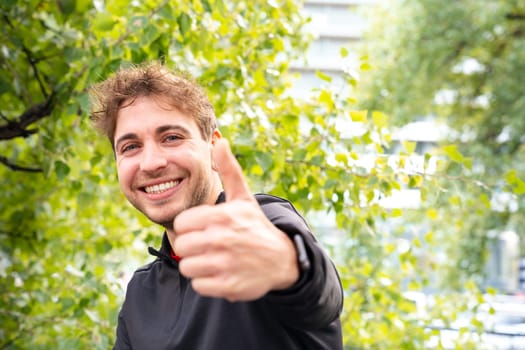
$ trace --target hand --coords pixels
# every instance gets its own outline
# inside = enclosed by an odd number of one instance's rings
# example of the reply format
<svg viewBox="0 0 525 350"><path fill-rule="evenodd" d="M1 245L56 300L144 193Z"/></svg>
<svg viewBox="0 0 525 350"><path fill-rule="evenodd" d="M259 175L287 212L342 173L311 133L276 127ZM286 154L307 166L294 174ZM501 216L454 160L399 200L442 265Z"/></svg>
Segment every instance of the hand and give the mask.
<svg viewBox="0 0 525 350"><path fill-rule="evenodd" d="M223 184L226 195L226 202L214 206L204 205L191 208L179 214L174 222L175 238L173 243L176 254L182 257L179 267L181 273L192 280L192 286L199 293L206 296L224 298L230 301L246 301L258 299L272 290L286 289L294 284L299 278L299 271L296 252L293 244L286 234L275 227L266 217L252 194L244 177L240 166L232 153L226 140L219 139L214 148L213 157Z"/></svg>

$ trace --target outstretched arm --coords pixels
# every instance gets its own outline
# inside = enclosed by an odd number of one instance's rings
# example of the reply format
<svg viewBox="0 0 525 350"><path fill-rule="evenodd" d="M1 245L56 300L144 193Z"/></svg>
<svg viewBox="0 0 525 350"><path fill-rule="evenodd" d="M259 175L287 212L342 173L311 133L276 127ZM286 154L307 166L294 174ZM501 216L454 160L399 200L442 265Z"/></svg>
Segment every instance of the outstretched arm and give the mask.
<svg viewBox="0 0 525 350"><path fill-rule="evenodd" d="M172 244L176 253L183 258L179 266L181 273L191 279L193 288L202 295L223 298L233 301L252 301L264 297L278 318L289 325L297 327L316 328L326 326L338 317L342 307L342 288L334 265L311 233L306 223L289 202L272 196L253 196L239 166L226 141L220 140L215 145L214 160L218 167L226 195L226 202L213 206L203 205L185 210L175 219L174 226L176 238ZM297 253L292 237L297 234L303 238L311 266L308 271L301 273L297 259Z"/></svg>

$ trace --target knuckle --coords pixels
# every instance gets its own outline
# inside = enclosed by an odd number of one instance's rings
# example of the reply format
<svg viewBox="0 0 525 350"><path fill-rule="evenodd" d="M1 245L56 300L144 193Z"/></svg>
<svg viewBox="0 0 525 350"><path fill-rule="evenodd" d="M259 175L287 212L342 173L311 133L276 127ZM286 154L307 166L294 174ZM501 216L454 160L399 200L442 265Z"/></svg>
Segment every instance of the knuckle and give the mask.
<svg viewBox="0 0 525 350"><path fill-rule="evenodd" d="M188 259L184 259L179 262L179 271L180 271L182 275L189 277L193 276L192 275L191 264L186 260Z"/></svg>
<svg viewBox="0 0 525 350"><path fill-rule="evenodd" d="M226 227L216 227L210 230L213 231L208 233L209 240L208 242L210 247L215 250L225 251L230 250L235 245L236 239L235 235Z"/></svg>
<svg viewBox="0 0 525 350"><path fill-rule="evenodd" d="M210 265L213 270L214 270L215 274L225 276L231 274L233 264L231 263L235 260L228 254L223 253L221 254L216 256L212 259L210 261Z"/></svg>
<svg viewBox="0 0 525 350"><path fill-rule="evenodd" d="M221 223L224 225L231 225L236 221L237 215L237 211L233 210L223 210L221 214L222 214L221 219Z"/></svg>
<svg viewBox="0 0 525 350"><path fill-rule="evenodd" d="M181 255L185 255L186 251L186 245L184 241L186 241L181 237L177 237L174 241L174 245L173 249L176 250L177 254L183 256Z"/></svg>
<svg viewBox="0 0 525 350"><path fill-rule="evenodd" d="M242 293L242 287L235 276L229 276L224 283L225 291L227 291L228 296L232 298L236 298L238 299Z"/></svg>
<svg viewBox="0 0 525 350"><path fill-rule="evenodd" d="M204 295L208 295L202 286L199 279L192 279L191 281L191 285L194 290L198 293Z"/></svg>

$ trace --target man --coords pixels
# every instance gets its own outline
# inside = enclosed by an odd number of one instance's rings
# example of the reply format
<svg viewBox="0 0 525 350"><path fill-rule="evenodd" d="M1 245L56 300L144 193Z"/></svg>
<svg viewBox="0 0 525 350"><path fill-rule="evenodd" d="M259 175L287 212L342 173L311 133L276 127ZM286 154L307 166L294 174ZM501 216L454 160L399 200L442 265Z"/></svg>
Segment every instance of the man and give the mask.
<svg viewBox="0 0 525 350"><path fill-rule="evenodd" d="M190 79L170 71L160 64L148 64L121 70L114 76L94 87L92 117L96 127L108 137L113 146L120 186L130 203L154 222L164 227L165 231L160 250L148 249L157 260L135 272L128 286L125 300L119 315L115 349L183 349L187 350L242 349L286 350L297 349L343 349L339 316L343 299L341 285L333 264L311 234L306 223L289 202L269 195L252 195L239 165L217 127L213 108L201 88Z"/></svg>

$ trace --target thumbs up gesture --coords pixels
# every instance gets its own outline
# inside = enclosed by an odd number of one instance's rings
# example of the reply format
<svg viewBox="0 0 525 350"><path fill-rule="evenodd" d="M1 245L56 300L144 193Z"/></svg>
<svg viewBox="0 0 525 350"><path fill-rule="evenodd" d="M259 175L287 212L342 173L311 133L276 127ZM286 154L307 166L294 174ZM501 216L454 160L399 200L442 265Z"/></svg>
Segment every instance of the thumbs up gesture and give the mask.
<svg viewBox="0 0 525 350"><path fill-rule="evenodd" d="M246 301L258 299L270 291L284 289L292 286L300 278L295 248L290 238L271 223L265 215L251 192L242 172L241 168L231 151L228 142L220 138L214 146L213 159L218 168L226 196L226 202L216 205L201 205L186 210L178 215L174 222L175 240L171 242L175 251L182 259L179 264L180 273L191 279L193 289L204 296L225 298L230 301Z"/></svg>

